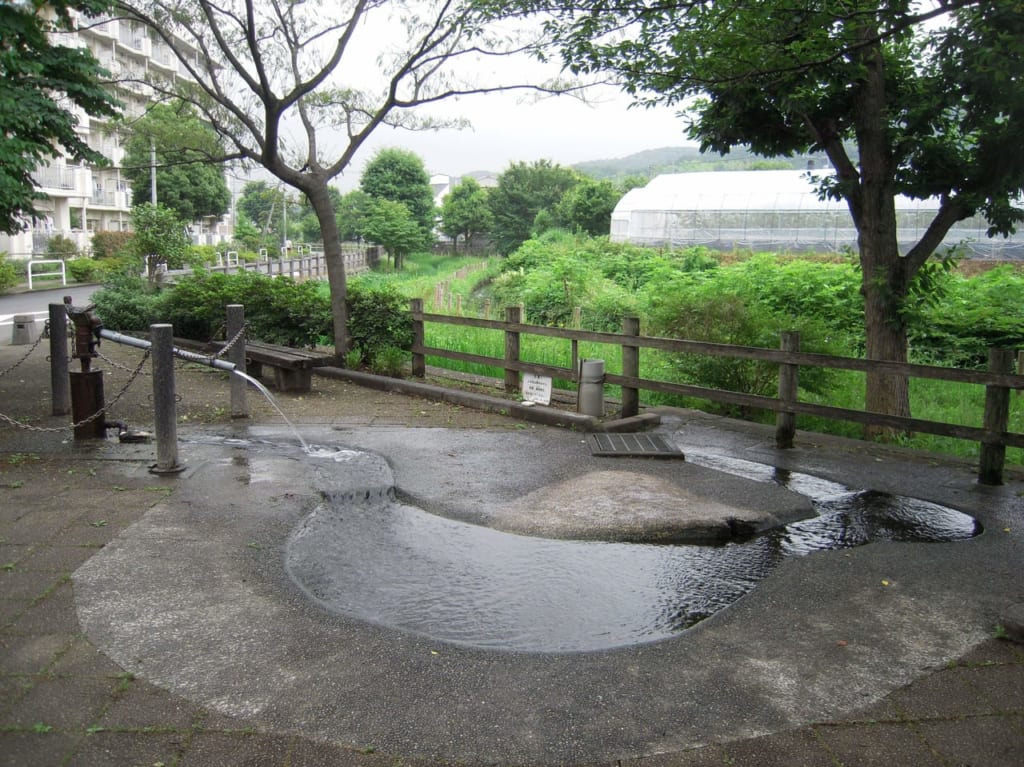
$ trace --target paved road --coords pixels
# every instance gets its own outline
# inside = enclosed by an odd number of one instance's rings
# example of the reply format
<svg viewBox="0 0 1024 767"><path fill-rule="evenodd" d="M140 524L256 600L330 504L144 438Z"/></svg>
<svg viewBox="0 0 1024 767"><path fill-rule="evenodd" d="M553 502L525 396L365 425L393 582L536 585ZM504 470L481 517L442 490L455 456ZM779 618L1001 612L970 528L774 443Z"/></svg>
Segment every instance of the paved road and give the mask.
<svg viewBox="0 0 1024 767"><path fill-rule="evenodd" d="M48 290L5 294L0 295L0 345L7 345L12 342L13 328L13 316L34 314L40 328L47 317L49 304L63 302L63 296L71 295L74 303L79 305L86 303L99 286L95 285L75 285Z"/></svg>

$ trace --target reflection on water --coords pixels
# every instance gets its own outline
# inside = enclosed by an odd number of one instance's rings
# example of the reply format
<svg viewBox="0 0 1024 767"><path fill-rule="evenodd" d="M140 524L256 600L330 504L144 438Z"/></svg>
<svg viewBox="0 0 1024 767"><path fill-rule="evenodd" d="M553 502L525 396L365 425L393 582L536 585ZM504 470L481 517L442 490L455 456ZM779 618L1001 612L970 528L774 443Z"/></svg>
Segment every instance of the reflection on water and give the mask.
<svg viewBox="0 0 1024 767"><path fill-rule="evenodd" d="M785 557L848 547L879 540L932 542L962 540L981 531L973 518L936 504L869 491L858 492L811 476L713 456L695 456L688 452L688 460L755 479L777 482L812 498L819 515L747 541L715 546L631 544L550 540L509 534L440 517L386 499L376 503L325 505L299 526L288 543L287 566L291 577L315 600L331 611L449 642L486 648L538 652L590 651L652 641L673 636L739 599L770 573Z"/></svg>

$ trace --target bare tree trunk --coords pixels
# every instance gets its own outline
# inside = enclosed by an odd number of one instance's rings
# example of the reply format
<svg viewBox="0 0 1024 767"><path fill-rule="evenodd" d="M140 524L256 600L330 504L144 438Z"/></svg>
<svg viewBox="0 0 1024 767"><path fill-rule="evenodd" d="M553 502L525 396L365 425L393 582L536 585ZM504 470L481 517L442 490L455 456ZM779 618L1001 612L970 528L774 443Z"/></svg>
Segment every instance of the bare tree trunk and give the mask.
<svg viewBox="0 0 1024 767"><path fill-rule="evenodd" d="M909 283L903 261L899 254L895 233L895 212L883 211L861 234L862 293L864 297L865 335L866 342L865 357L869 360L906 362L908 358L907 326L900 309L907 297ZM865 409L873 412L910 417L909 384L906 376L867 373ZM895 432L885 427L867 426L864 433L869 437L891 437ZM875 215L867 214L866 219L875 219Z"/></svg>
<svg viewBox="0 0 1024 767"><path fill-rule="evenodd" d="M866 359L906 362L908 353L907 330L901 309L908 293L910 272L898 249L893 162L886 130L887 102L885 64L875 27L869 25L859 30L863 40L872 41L859 52L864 78L856 84L855 97L858 103L856 131L859 154L859 176L857 188L848 199L857 228L865 314ZM891 415L910 416L908 378L869 372L866 379L866 410ZM893 435L891 429L868 426L865 430L867 437L885 437Z"/></svg>
<svg viewBox="0 0 1024 767"><path fill-rule="evenodd" d="M319 188L306 190L306 194L312 208L317 216L321 231L330 292L335 354L340 360L349 350L349 338L347 326L347 277L334 208L327 191L327 185L325 181Z"/></svg>

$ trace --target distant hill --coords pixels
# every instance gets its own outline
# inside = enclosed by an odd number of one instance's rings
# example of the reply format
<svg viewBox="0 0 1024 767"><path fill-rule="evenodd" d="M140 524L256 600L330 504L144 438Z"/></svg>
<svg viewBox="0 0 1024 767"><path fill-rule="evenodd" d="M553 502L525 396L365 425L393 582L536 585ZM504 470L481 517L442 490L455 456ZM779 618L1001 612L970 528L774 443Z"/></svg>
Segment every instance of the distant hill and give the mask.
<svg viewBox="0 0 1024 767"><path fill-rule="evenodd" d="M776 158L768 159L758 156L743 148L736 149L724 156L712 153L703 154L694 146L684 147L666 147L642 151L621 158L589 161L573 164L573 168L586 175L598 179L618 180L631 176L650 178L661 174L706 171L751 170L764 169L806 169L810 161L814 161L816 167L826 167L828 163L824 155L803 155L790 158Z"/></svg>

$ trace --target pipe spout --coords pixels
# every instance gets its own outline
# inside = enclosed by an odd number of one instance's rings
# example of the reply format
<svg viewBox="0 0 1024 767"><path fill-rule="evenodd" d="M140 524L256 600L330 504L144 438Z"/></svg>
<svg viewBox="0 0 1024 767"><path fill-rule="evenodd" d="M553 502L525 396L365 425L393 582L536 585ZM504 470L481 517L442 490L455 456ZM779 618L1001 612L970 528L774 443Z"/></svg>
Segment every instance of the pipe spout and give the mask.
<svg viewBox="0 0 1024 767"><path fill-rule="evenodd" d="M204 355L173 347L172 348L173 355L190 362L201 364L227 372L233 372L237 369L235 364L223 359ZM150 349L152 344L148 340L130 336L103 328L100 332L101 337L114 342L143 349Z"/></svg>

